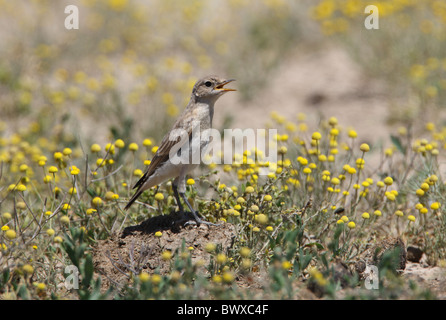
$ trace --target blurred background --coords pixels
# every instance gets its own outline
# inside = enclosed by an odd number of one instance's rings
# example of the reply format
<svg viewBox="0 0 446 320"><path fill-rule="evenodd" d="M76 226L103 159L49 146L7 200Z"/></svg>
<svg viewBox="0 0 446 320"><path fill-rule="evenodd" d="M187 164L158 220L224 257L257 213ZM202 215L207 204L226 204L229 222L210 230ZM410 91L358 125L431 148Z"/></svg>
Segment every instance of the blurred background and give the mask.
<svg viewBox="0 0 446 320"><path fill-rule="evenodd" d="M260 128L282 125L290 132L306 129L299 126L299 121L305 118L316 126L322 120L336 115L341 126L354 127L362 140L387 139L390 133L402 128L415 127L428 121L441 122L446 82L445 32L446 18L446 2L438 0L398 0L376 1L348 0L296 1L274 0L191 0L185 1L163 0L76 0L66 1L34 0L0 1L0 128L4 136L27 135L43 144L62 142L66 146L96 142L105 143L120 138L126 141L149 137L159 140L186 105L193 85L198 78L208 74L215 74L238 79L233 85L239 91L227 95L218 102L214 120L218 128ZM366 30L364 8L371 3L379 8L380 30ZM67 30L64 26L66 5L76 5L79 9L79 30Z"/></svg>

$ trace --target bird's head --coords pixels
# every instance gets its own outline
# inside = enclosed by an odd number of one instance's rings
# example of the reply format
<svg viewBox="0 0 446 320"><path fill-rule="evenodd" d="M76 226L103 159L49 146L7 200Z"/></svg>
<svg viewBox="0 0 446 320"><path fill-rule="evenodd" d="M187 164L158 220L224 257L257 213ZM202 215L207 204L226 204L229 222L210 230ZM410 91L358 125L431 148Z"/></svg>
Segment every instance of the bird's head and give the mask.
<svg viewBox="0 0 446 320"><path fill-rule="evenodd" d="M225 88L224 86L229 83L235 81L235 79L223 79L217 76L208 76L204 78L199 80L198 80L194 86L192 94L195 98L201 100L214 100L214 101L225 93L231 91L236 91L235 89Z"/></svg>

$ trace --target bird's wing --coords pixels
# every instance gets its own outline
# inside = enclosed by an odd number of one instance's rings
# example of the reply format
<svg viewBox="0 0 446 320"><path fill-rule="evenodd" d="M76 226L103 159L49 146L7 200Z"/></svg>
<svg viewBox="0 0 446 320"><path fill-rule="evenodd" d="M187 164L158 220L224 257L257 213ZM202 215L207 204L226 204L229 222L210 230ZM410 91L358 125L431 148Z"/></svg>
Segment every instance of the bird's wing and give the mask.
<svg viewBox="0 0 446 320"><path fill-rule="evenodd" d="M136 200L140 196L144 190L144 185L150 177L156 170L158 168L162 165L169 160L169 155L171 150L176 144L180 142L181 137L177 137L177 139L173 140L169 139L171 135L167 134L164 138L161 143L159 148L153 158L146 172L145 173L134 186L133 189L137 188L137 190L131 198L123 210L127 210Z"/></svg>
<svg viewBox="0 0 446 320"><path fill-rule="evenodd" d="M178 150L186 143L190 140L193 133L193 128L194 114L190 113L185 117L181 116L175 123L171 131L167 134L164 137L147 170L145 173L134 186L133 189L137 188L137 190L124 208L126 210L132 205L145 189L143 187L153 173L169 159L170 152ZM181 129L184 135L176 135L176 138L171 136L172 131L176 129ZM189 137L182 142L181 141L183 137ZM184 113L187 114L187 107ZM175 150L171 149L175 146Z"/></svg>
<svg viewBox="0 0 446 320"><path fill-rule="evenodd" d="M178 121L171 130L163 139L148 168L144 175L140 179L134 186L133 189L141 187L155 171L158 168L167 161L169 160L169 156L173 147L177 150L181 148L187 141L189 141L193 131L192 125L181 125ZM171 137L171 133L174 129L178 129L184 127L185 135L189 138L181 143L182 136L178 135Z"/></svg>

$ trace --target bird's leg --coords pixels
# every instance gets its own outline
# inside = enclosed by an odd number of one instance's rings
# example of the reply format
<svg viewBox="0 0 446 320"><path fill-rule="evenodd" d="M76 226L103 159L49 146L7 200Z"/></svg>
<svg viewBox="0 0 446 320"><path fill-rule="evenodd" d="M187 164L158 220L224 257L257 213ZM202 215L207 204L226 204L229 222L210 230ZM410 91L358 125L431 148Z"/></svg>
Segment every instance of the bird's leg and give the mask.
<svg viewBox="0 0 446 320"><path fill-rule="evenodd" d="M186 197L185 193L181 193L180 191L180 194L186 204L190 210L194 217L196 224L199 226L201 223L207 225L217 226L220 224L215 224L201 219L198 215L196 211L194 210L189 202Z"/></svg>
<svg viewBox="0 0 446 320"><path fill-rule="evenodd" d="M179 210L180 212L184 213L183 207L180 201L180 199L179 197L177 183L176 185L175 180L173 184L172 182L172 187L174 194L174 196L176 200L177 206L178 204Z"/></svg>

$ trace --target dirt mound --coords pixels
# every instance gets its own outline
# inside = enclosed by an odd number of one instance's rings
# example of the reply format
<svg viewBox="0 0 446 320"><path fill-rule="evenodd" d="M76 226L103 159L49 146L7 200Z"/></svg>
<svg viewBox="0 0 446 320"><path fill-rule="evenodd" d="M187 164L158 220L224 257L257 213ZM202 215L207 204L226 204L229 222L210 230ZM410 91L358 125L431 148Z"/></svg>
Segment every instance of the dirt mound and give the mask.
<svg viewBox="0 0 446 320"><path fill-rule="evenodd" d="M95 269L103 276L103 289L108 288L111 284L118 288L128 282L132 274L136 275L143 271L148 273L166 274L170 272L171 261L162 259L162 252L171 251L173 260L176 254L180 254L184 248L191 254L192 263L202 261L203 266L208 265L211 256L206 250L206 244L213 243L220 247L220 251L226 253L232 246L236 233L234 225L227 223L222 223L217 226L209 226L202 224L198 226L192 224L184 226L179 226L174 224L176 212L169 215L153 217L136 226L126 228L122 234L114 234L109 239L98 242L93 251L93 258ZM161 237L154 234L158 231L162 231Z"/></svg>

